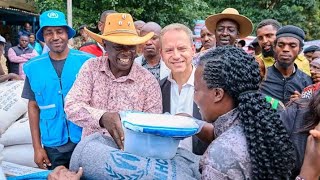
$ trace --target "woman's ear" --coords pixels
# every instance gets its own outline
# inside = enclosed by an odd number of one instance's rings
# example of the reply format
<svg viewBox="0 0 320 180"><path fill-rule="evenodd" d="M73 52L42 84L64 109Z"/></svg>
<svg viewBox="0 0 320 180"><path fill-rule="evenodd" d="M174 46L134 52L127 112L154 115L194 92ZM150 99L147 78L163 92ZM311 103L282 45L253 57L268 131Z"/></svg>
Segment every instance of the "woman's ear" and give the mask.
<svg viewBox="0 0 320 180"><path fill-rule="evenodd" d="M211 90L214 91L213 94L214 98L213 101L216 102L220 102L223 98L225 95L225 93L223 89L221 88L215 88Z"/></svg>

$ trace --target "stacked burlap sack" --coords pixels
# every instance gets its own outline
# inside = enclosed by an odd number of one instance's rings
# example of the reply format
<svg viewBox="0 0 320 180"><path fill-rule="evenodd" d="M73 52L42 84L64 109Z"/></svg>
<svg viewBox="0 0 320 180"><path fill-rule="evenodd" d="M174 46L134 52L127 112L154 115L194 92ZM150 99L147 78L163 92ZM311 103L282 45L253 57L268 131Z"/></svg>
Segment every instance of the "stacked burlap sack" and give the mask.
<svg viewBox="0 0 320 180"><path fill-rule="evenodd" d="M34 155L33 151L31 135L28 118L26 114L27 112L27 100L21 98L21 93L23 88L24 82L22 81L8 81L6 82L0 83L0 142L4 147L2 153L3 157L3 161L5 161L27 166L32 167L36 167L36 164L34 162Z"/></svg>

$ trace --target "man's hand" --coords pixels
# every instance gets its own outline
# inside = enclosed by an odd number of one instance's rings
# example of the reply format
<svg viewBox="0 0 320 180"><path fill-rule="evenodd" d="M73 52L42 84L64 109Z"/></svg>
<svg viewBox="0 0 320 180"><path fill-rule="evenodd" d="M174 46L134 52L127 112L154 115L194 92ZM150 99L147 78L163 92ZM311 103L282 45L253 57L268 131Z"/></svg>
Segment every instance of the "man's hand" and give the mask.
<svg viewBox="0 0 320 180"><path fill-rule="evenodd" d="M318 124L315 128L314 130L310 130L310 134L307 140L307 144L306 146L303 164L301 169L300 176L305 179L312 180L318 180L318 179L320 175L320 124Z"/></svg>
<svg viewBox="0 0 320 180"><path fill-rule="evenodd" d="M124 140L124 133L123 131L121 122L120 117L118 113L110 113L106 112L101 118L99 122L101 127L102 127L106 128L120 149L123 150L124 148L123 142Z"/></svg>
<svg viewBox="0 0 320 180"><path fill-rule="evenodd" d="M46 151L41 147L42 148L38 148L34 150L34 162L37 164L39 168L44 169L49 169L46 167L51 166L50 160L48 158Z"/></svg>
<svg viewBox="0 0 320 180"><path fill-rule="evenodd" d="M316 83L320 82L320 72L311 71L311 76L314 83Z"/></svg>
<svg viewBox="0 0 320 180"><path fill-rule="evenodd" d="M83 171L82 167L80 167L77 173L71 171L66 168L67 167L61 166L59 166L55 168L52 173L49 174L48 179L49 180L80 180L81 177L83 173Z"/></svg>
<svg viewBox="0 0 320 180"><path fill-rule="evenodd" d="M290 101L292 101L300 99L301 95L300 92L296 91L294 91L294 94L290 96Z"/></svg>

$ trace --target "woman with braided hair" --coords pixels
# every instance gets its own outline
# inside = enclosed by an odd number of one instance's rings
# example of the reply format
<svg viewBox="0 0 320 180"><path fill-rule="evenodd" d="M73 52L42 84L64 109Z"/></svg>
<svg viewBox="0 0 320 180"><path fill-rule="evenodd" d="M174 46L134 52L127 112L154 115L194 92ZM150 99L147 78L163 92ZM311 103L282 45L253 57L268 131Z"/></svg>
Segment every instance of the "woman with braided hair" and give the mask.
<svg viewBox="0 0 320 180"><path fill-rule="evenodd" d="M238 48L228 46L226 47L219 47L214 50L209 51L201 57L195 75L195 90L194 99L199 107L203 119L210 123L213 123L215 136L215 140L210 145L200 161L200 168L202 171L202 179L288 179L291 174L291 170L294 166L295 159L293 154L294 150L293 146L289 139L289 136L277 113L266 100L264 95L258 92L260 80L259 67L254 58Z"/></svg>

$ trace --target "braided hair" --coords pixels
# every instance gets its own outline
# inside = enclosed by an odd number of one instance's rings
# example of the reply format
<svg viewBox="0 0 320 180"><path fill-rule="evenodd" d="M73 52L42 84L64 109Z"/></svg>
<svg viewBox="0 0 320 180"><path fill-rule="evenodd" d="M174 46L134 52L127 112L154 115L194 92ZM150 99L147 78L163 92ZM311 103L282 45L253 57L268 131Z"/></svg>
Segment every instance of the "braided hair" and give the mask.
<svg viewBox="0 0 320 180"><path fill-rule="evenodd" d="M261 79L259 72L259 66L254 57L248 54L240 48L229 46L223 46L209 51L201 57L198 65L204 66L203 77L209 89L216 88L222 88L227 94L231 96L239 111L239 120L243 127L247 142L252 166L252 175L253 179L287 179L291 174L295 162L293 145L289 139L289 136L276 111L271 108L271 104L266 101L265 96L258 92L259 86Z"/></svg>

